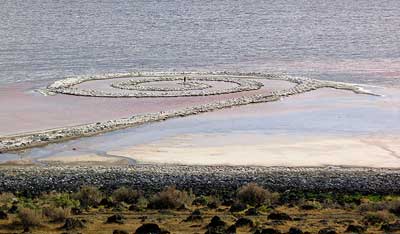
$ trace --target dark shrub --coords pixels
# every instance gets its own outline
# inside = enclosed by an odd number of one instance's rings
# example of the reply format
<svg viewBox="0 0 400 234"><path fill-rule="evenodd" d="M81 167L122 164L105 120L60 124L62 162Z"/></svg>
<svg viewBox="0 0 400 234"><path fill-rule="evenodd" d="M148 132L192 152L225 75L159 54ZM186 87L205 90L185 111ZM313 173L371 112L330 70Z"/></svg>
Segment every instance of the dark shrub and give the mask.
<svg viewBox="0 0 400 234"><path fill-rule="evenodd" d="M122 187L113 192L111 198L112 196L113 201L118 202L124 202L129 204L133 204L137 202L137 201L141 195L141 194L139 191L131 189L132 188Z"/></svg>
<svg viewBox="0 0 400 234"><path fill-rule="evenodd" d="M270 203L271 199L272 196L270 192L254 183L250 183L240 188L237 193L237 197L239 201L245 204L248 204L252 206L258 206L266 203Z"/></svg>
<svg viewBox="0 0 400 234"><path fill-rule="evenodd" d="M78 200L79 200L81 207L85 208L97 206L100 202L103 196L99 189L93 186L83 186L78 192L74 194L74 198Z"/></svg>
<svg viewBox="0 0 400 234"><path fill-rule="evenodd" d="M177 209L191 204L194 199L192 194L189 193L185 191L181 191L174 188L176 187L169 187L164 190L160 192L153 196L148 205L148 208L153 209Z"/></svg>

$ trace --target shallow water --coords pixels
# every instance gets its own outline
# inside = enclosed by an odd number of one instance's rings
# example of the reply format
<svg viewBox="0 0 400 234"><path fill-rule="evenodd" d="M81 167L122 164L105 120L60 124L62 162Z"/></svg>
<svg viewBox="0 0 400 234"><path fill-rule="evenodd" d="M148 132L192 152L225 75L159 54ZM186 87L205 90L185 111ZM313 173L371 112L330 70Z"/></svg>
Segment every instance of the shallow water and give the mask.
<svg viewBox="0 0 400 234"><path fill-rule="evenodd" d="M178 138L190 135L201 137L206 136L203 141L192 142L193 147L210 146L214 143L222 145L229 142L236 141L237 145L246 144L246 136L261 136L291 139L301 139L309 137L317 137L357 138L367 136L400 136L400 126L398 121L400 117L399 107L392 104L399 104L400 97L397 89L384 89L378 88L373 91L385 93L386 97L380 97L364 95L357 95L347 91L324 89L284 99L277 102L256 104L239 107L160 122L108 133L93 137L80 139L33 149L19 155L5 154L1 161L7 161L11 159L26 158L40 159L57 156L97 154L108 157L113 155L108 152L175 139L171 144L181 148L182 141ZM255 137L248 140L253 143L258 139ZM154 150L160 150L156 146Z"/></svg>
<svg viewBox="0 0 400 234"><path fill-rule="evenodd" d="M400 69L400 13L400 0L371 1L367 0L285 0L279 1L245 0L238 1L226 0L213 1L209 0L145 0L136 1L120 0L116 1L100 0L93 1L49 0L34 1L15 0L0 2L0 84L29 80L56 79L71 75L129 71L134 69L147 70L225 70L285 72L325 79L388 85L399 85Z"/></svg>

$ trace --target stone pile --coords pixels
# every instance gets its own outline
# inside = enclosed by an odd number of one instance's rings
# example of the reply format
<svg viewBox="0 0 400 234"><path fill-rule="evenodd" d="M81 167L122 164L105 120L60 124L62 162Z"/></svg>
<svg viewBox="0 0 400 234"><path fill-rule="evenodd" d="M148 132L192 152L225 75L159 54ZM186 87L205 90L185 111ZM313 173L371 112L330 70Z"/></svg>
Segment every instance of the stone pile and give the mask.
<svg viewBox="0 0 400 234"><path fill-rule="evenodd" d="M29 167L8 167L0 168L0 192L18 192L24 194L39 193L53 191L76 191L81 185L93 185L108 190L122 186L126 186L136 188L150 194L161 190L170 185L175 185L180 189L192 189L197 195L205 195L210 191L226 192L228 196L239 187L250 182L254 182L271 190L283 192L290 190L318 192L330 192L355 193L398 194L400 190L400 170L389 169L337 168L309 168L259 167L224 166L195 166L173 165L144 165L139 164L126 167L77 166L43 167L39 166Z"/></svg>

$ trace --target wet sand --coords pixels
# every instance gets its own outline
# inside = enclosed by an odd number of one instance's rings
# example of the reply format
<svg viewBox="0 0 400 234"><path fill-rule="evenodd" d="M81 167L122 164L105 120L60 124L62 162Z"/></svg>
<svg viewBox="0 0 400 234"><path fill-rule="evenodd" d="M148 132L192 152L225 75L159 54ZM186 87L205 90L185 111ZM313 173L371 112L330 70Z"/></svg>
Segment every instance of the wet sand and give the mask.
<svg viewBox="0 0 400 234"><path fill-rule="evenodd" d="M400 168L400 136L353 137L301 136L269 136L253 134L207 135L195 135L181 136L174 138L133 147L129 149L108 152L113 155L133 158L140 163L161 163L192 165L223 165L266 166L305 167L323 167L328 166L363 167Z"/></svg>

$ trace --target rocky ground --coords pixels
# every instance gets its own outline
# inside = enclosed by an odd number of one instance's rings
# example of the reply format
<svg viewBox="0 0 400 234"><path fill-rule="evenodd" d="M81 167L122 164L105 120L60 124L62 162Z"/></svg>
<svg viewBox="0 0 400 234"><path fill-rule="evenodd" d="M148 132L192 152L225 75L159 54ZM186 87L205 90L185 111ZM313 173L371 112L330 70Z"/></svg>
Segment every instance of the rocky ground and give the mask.
<svg viewBox="0 0 400 234"><path fill-rule="evenodd" d="M6 167L0 168L0 192L18 192L38 194L44 191L74 191L82 185L94 185L106 190L111 190L117 187L126 186L140 189L146 192L158 191L169 185L174 185L182 189L192 189L197 194L209 193L214 190L218 190L220 194L228 193L249 182L255 182L273 191L284 191L288 190L322 192L359 192L363 193L396 194L400 193L400 170L351 168L291 168L208 166L158 165L138 165L123 167L109 167L93 166L59 167L55 166L47 167L36 166L28 167Z"/></svg>

